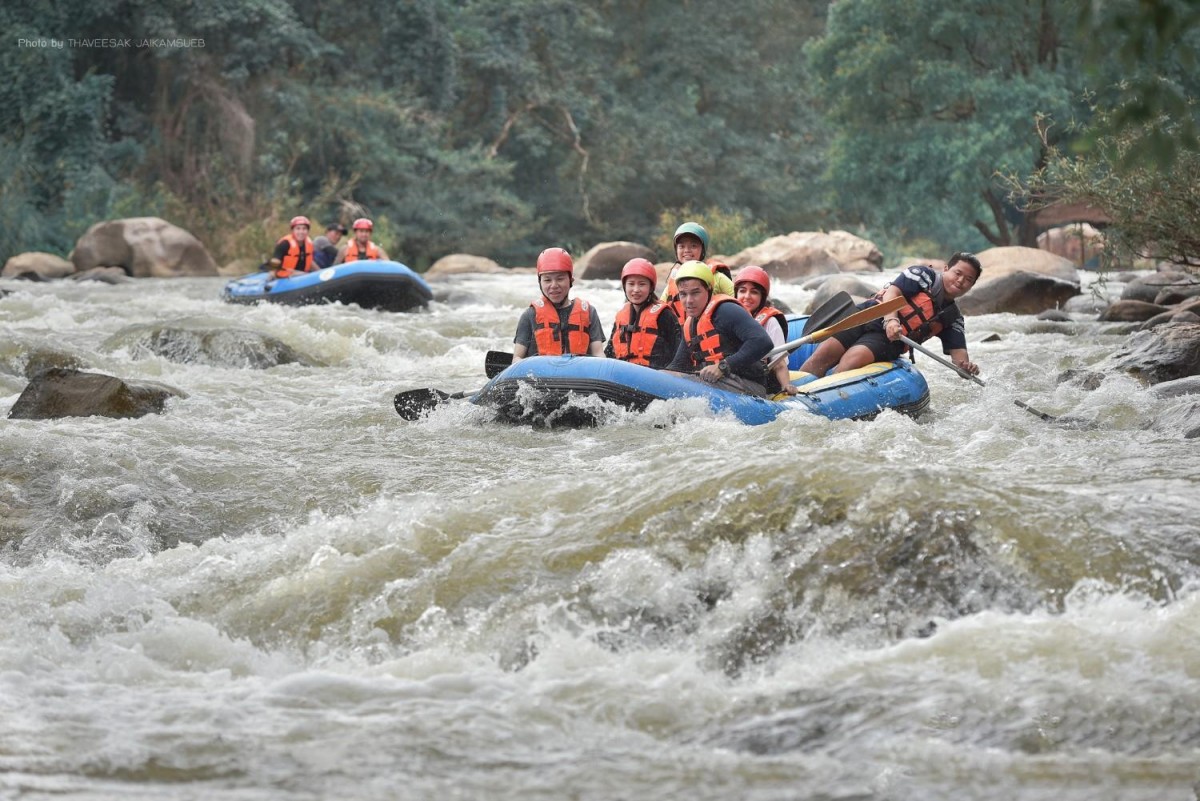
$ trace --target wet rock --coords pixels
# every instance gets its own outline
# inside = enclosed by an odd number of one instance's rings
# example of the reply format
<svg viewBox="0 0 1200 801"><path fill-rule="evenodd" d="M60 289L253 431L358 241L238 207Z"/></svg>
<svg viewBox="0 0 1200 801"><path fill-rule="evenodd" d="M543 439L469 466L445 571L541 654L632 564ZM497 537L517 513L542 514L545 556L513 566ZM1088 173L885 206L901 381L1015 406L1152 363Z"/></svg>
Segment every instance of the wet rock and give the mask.
<svg viewBox="0 0 1200 801"><path fill-rule="evenodd" d="M1123 299L1109 306L1099 317L1100 321L1107 322L1143 322L1168 310L1163 307L1143 301L1131 299Z"/></svg>
<svg viewBox="0 0 1200 801"><path fill-rule="evenodd" d="M654 251L645 245L627 241L615 241L596 244L575 262L575 278L618 280L623 266L632 258L642 258L653 261L655 257Z"/></svg>
<svg viewBox="0 0 1200 801"><path fill-rule="evenodd" d="M978 340L985 343L1002 341L1002 337L997 333L993 333Z"/></svg>
<svg viewBox="0 0 1200 801"><path fill-rule="evenodd" d="M97 267L74 274L70 277L77 282L92 281L113 285L132 282L132 278L120 267Z"/></svg>
<svg viewBox="0 0 1200 801"><path fill-rule="evenodd" d="M120 267L130 276L141 277L218 276L217 266L202 243L188 231L156 217L141 217L100 222L90 227L77 242L71 257L77 271L82 272L97 267Z"/></svg>
<svg viewBox="0 0 1200 801"><path fill-rule="evenodd" d="M1173 271L1165 271L1138 276L1128 283L1122 293L1121 299L1141 301L1147 303L1155 303L1158 296L1165 288L1182 288L1200 284L1200 280L1186 273Z"/></svg>
<svg viewBox="0 0 1200 801"><path fill-rule="evenodd" d="M1190 376L1182 378L1163 382L1150 388L1148 392L1155 397L1164 398L1182 397L1189 395L1200 395L1200 376Z"/></svg>
<svg viewBox="0 0 1200 801"><path fill-rule="evenodd" d="M128 382L111 376L68 369L51 368L33 378L14 404L8 415L9 419L53 419L65 417L101 416L115 418L134 418L163 411L166 400L171 397L187 397L182 391L154 382Z"/></svg>
<svg viewBox="0 0 1200 801"><path fill-rule="evenodd" d="M1111 301L1088 294L1080 294L1068 299L1062 308L1065 312L1073 314L1101 314L1111 305Z"/></svg>
<svg viewBox="0 0 1200 801"><path fill-rule="evenodd" d="M1087 391L1093 391L1099 388L1104 380L1105 374L1099 371L1080 369L1069 369L1059 374L1056 382L1060 384L1067 383L1074 384Z"/></svg>
<svg viewBox="0 0 1200 801"><path fill-rule="evenodd" d="M1138 330L1148 330L1168 323L1200 322L1200 315L1196 311L1188 310L1183 311L1175 310L1169 310L1161 314L1156 315L1143 323L1138 328Z"/></svg>
<svg viewBox="0 0 1200 801"><path fill-rule="evenodd" d="M427 280L437 280L450 275L473 274L492 274L505 272L505 268L491 259L467 254L450 254L437 260L423 276Z"/></svg>
<svg viewBox="0 0 1200 801"><path fill-rule="evenodd" d="M1200 297L1200 281L1194 284L1182 284L1165 287L1159 291L1153 302L1158 305L1169 306L1184 303L1193 298Z"/></svg>
<svg viewBox="0 0 1200 801"><path fill-rule="evenodd" d="M229 328L216 328L204 323L184 320L166 324L152 324L133 326L122 329L105 341L104 347L110 351L125 348L136 358L158 356L175 362L223 367L262 369L293 363L311 366L317 363L276 338L251 329Z"/></svg>
<svg viewBox="0 0 1200 801"><path fill-rule="evenodd" d="M1148 331L1134 333L1120 352L1113 357L1116 368L1126 371L1149 385L1200 374L1200 323L1171 323Z"/></svg>
<svg viewBox="0 0 1200 801"><path fill-rule="evenodd" d="M1037 315L1037 319L1041 321L1060 322L1073 322L1072 317L1064 311L1056 308L1057 309L1048 309L1041 312Z"/></svg>
<svg viewBox="0 0 1200 801"><path fill-rule="evenodd" d="M43 252L27 252L13 256L7 260L3 268L0 272L0 277L6 277L37 281L43 281L63 278L75 272L75 266L69 261L54 254Z"/></svg>
<svg viewBox="0 0 1200 801"><path fill-rule="evenodd" d="M877 291L853 274L837 274L824 277L812 299L808 311L810 312L818 307L839 292L844 291L850 294L857 302L873 296Z"/></svg>
<svg viewBox="0 0 1200 801"><path fill-rule="evenodd" d="M1079 294L1079 284L1058 278L1029 272L1016 272L985 282L981 282L970 292L959 299L957 303L964 314L971 315L998 313L1037 314L1048 309L1058 308L1071 297Z"/></svg>

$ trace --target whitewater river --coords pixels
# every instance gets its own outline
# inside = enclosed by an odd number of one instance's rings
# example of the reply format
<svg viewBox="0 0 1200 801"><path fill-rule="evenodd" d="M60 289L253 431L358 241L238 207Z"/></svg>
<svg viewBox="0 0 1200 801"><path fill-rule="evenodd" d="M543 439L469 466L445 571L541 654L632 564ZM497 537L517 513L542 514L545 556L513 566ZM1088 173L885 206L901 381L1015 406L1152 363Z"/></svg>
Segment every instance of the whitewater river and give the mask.
<svg viewBox="0 0 1200 801"><path fill-rule="evenodd" d="M188 394L143 419L0 420L0 799L637 799L908 799L1197 800L1200 766L1200 457L1170 422L1183 399L1161 400L1116 372L1093 391L1055 379L1069 368L1101 368L1126 339L1118 326L996 315L968 318L970 349L990 384L984 389L923 358L933 403L920 421L889 412L870 422L832 422L797 411L755 428L680 402L578 432L500 426L462 400L413 423L391 408L396 391L429 386L453 392L482 386L485 352L509 348L517 317L535 289L528 274L445 281L427 313L393 314L340 307L237 307L219 301L220 279L146 279L123 285L0 281L0 418L26 385L25 364L50 352L95 372L168 384ZM303 362L255 370L241 353L163 358L147 347L149 325L269 332L303 355ZM609 327L621 297L614 281L579 284ZM1051 425L1015 406L1014 398L1087 425ZM802 310L812 293L785 285L782 300Z"/></svg>

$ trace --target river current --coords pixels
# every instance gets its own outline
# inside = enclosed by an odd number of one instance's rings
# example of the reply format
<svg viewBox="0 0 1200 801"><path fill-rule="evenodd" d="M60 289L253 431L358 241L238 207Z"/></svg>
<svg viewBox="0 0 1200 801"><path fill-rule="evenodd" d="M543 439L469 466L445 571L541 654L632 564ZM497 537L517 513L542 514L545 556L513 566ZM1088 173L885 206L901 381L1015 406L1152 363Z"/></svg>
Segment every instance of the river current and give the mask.
<svg viewBox="0 0 1200 801"><path fill-rule="evenodd" d="M485 352L510 349L517 316L536 290L529 274L456 278L436 285L437 299L425 313L393 314L342 307L233 306L220 301L221 279L144 279L121 285L0 281L0 416L6 415L27 382L24 365L44 351L68 356L88 371L167 384L186 392L155 416L0 422L0 799L690 799L1004 799L1197 801L1200 775L1200 457L1171 423L1184 399L1160 399L1111 369L1098 389L1056 379L1068 369L1102 369L1127 338L1119 326L997 314L968 318L968 341L989 385L984 389L919 356L933 399L920 420L885 411L873 421L830 421L797 411L755 428L684 402L613 415L600 428L549 431L503 426L462 400L410 423L391 408L397 391L429 386L451 392L482 387ZM299 362L255 370L238 354L157 356L141 333L150 324L269 332L304 356ZM607 329L622 299L615 282L582 281L574 291L597 305ZM1018 399L1073 423L1052 425L1018 408ZM785 284L781 299L802 310L812 293Z"/></svg>

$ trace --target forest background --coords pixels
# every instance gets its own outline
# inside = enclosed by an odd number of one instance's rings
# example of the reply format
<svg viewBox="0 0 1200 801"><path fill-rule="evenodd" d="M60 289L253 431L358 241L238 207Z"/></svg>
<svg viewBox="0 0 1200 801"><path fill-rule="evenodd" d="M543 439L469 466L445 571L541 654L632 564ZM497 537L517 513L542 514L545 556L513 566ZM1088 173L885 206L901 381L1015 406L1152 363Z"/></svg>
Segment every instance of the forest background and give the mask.
<svg viewBox="0 0 1200 801"><path fill-rule="evenodd" d="M1124 245L1187 264L1197 262L1200 215L1195 98L1200 87L1198 5L1194 0L838 0L594 0L33 0L0 8L0 260L30 249L66 254L86 227L104 219L157 215L195 233L221 263L237 258L262 259L296 212L323 223L370 216L378 239L397 258L421 270L446 253L467 252L526 265L543 246L563 245L577 254L597 241L624 239L664 245L678 221L697 217L711 228L716 251L728 254L778 232L843 228L871 239L895 256L1034 242L1033 209L1060 199L1103 207Z"/></svg>

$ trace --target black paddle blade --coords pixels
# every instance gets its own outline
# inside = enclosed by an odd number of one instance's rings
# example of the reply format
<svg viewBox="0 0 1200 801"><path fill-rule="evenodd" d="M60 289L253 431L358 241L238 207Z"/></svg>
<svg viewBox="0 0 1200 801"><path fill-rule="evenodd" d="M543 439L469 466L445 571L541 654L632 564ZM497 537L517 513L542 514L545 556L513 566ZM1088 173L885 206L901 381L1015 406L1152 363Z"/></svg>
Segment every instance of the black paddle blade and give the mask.
<svg viewBox="0 0 1200 801"><path fill-rule="evenodd" d="M805 323L801 335L806 336L817 330L823 329L839 321L857 310L856 305L851 295L845 291L841 291L829 298L812 312Z"/></svg>
<svg viewBox="0 0 1200 801"><path fill-rule="evenodd" d="M394 399L394 406L397 414L406 420L416 420L449 399L449 394L436 389L423 388L398 393Z"/></svg>
<svg viewBox="0 0 1200 801"><path fill-rule="evenodd" d="M488 379L493 378L502 372L513 363L513 354L499 351L488 351L485 358L485 374Z"/></svg>

